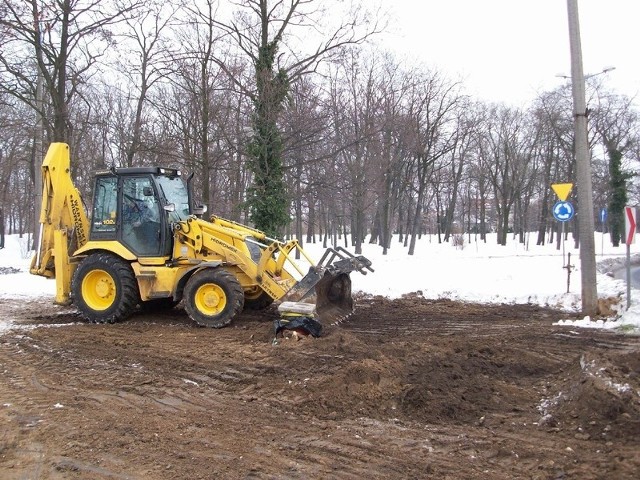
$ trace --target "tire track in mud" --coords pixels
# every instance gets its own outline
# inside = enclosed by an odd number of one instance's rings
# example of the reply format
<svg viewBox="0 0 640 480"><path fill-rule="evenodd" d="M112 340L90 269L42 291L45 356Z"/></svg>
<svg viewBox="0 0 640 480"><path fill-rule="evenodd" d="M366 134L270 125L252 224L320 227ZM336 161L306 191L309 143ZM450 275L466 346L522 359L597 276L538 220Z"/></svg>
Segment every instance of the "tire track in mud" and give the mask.
<svg viewBox="0 0 640 480"><path fill-rule="evenodd" d="M596 347L621 350L627 350L636 346L636 342L614 332L603 330L575 329L552 325L556 321L571 318L570 314L532 305L499 305L490 307L476 304L457 304L447 301L435 301L420 299L406 301L411 307L397 311L389 322L389 317L381 317L375 314L380 302L384 305L390 301L378 299L376 303L359 305L355 313L339 327L363 337L421 337L428 334L434 338L468 335L479 340L494 343L503 335L507 338L521 337L526 340L523 350L534 351L545 357L552 356L563 361L567 355L576 355L572 346L584 342L584 336L594 336L591 340ZM532 328L547 335L530 335Z"/></svg>
<svg viewBox="0 0 640 480"><path fill-rule="evenodd" d="M181 361L170 361L177 354L168 349L157 355L151 355L134 351L130 352L126 362L122 363L122 356L114 355L113 343L104 346L92 341L87 345L76 344L63 349L50 345L45 338L36 340L26 335L21 335L17 343L10 346L4 368L7 381L18 392L33 390L39 391L48 398L54 395L73 397L75 401L84 399L111 408L125 408L143 411L152 401L166 410L178 410L183 405L192 408L205 409L211 407L211 401L202 401L203 395L189 392L207 392L209 397L235 393L239 386L250 384L261 370L248 366L244 368L224 368L220 371L211 370L201 366L186 365ZM30 379L5 372L25 370L26 364ZM46 408L48 404L35 404L33 408ZM48 352L47 356L31 355L36 352ZM163 370L157 371L156 365L164 362ZM172 372L172 377L166 377L167 369ZM104 389L104 385L111 385L109 390ZM41 358L49 359L42 363Z"/></svg>
<svg viewBox="0 0 640 480"><path fill-rule="evenodd" d="M264 437L250 440L245 448L217 443L205 427L197 429L199 450L208 450L214 447L216 451L215 459L222 464L212 470L211 474L224 476L227 471L225 465L246 469L247 477L265 475L270 476L277 472L286 472L286 478L315 478L337 476L341 478L392 478L409 474L420 476L423 472L422 467L406 467L422 456L428 464L428 454L447 455L460 450L461 440L459 436L435 438L421 443L415 441L416 431L405 426L391 424L387 425L366 419L355 421L329 422L328 426L286 410L275 414L268 404L258 418L252 408L252 422L254 428L263 425ZM99 478L136 478L135 473L117 469L117 464L98 465L67 457L49 459L61 471L77 471L95 475ZM128 408L138 403L145 409L135 409L139 413L150 410L160 413L165 408L151 405L145 395L132 394ZM198 410L205 412L215 405L223 408L231 399L207 397ZM248 464L243 466L243 458L248 452L268 460L269 468ZM454 471L456 461L438 461L430 469L431 473ZM225 427L242 435L245 425L235 417L225 420ZM43 454L39 451L32 453L33 472L42 472ZM101 409L118 409L123 406L113 402L113 394L101 399ZM178 422L190 423L189 417L182 418L180 404L170 411ZM188 450L181 449L179 440L175 439L177 455L186 457L190 455ZM194 398L183 390L177 395ZM388 438L394 438L393 445L389 445ZM92 409L94 415L101 416L100 412ZM376 465L375 473L371 471L371 465ZM211 457L205 456L201 460L206 461ZM273 427L271 436L268 427ZM160 398L156 393L155 400Z"/></svg>
<svg viewBox="0 0 640 480"><path fill-rule="evenodd" d="M5 426L0 437L0 450L2 457L0 464L0 477L8 479L39 478L62 478L55 475L49 477L47 465L48 461L47 449L38 439L39 432L46 428L49 419L56 415L55 409L62 404L52 402L51 388L45 385L42 378L38 373L45 362L40 361L38 357L33 357L29 353L33 345L25 345L24 336L20 335L16 342L6 336L0 337L0 396L2 402L0 413L0 422ZM8 465L8 470L3 469L2 465Z"/></svg>
<svg viewBox="0 0 640 480"><path fill-rule="evenodd" d="M10 422L19 423L24 437L26 427L34 430L28 437L37 436L47 422L46 410L52 406L49 399L52 391L68 394L60 402L69 414L71 424L85 423L84 429L92 432L104 430L107 424L123 431L123 436L134 433L134 437L146 437L136 432L127 432L127 426L118 423L117 412L126 412L127 417L152 419L169 415L180 418L183 412L195 413L208 411L220 403L209 390L207 396L191 394L194 386L179 378L163 378L163 384L155 380L166 373L140 367L145 370L141 381L138 373L133 373L124 365L109 360L110 355L100 347L93 349L92 356L76 345L61 351L54 349L45 338L34 339L22 334L2 343L2 367L4 383L11 391L12 404L5 408L4 413ZM58 478L54 472L42 474L44 453L40 450L22 447L14 438L3 438L3 449L12 450L11 466L21 467L27 478ZM47 464L55 464L57 470L70 473L79 471L97 478L138 478L134 472L121 473L115 465L109 468L68 455L58 458L54 456L47 457ZM62 443L69 444L73 454L74 446L85 447L93 445L95 450L109 451L110 445L99 446L91 435L78 431L67 431L62 436ZM237 379L243 373L236 370L220 374L220 380L206 375L199 378L215 386L223 385L223 380ZM73 411L90 411L94 420L79 418ZM104 385L112 384L114 389L104 391ZM168 384L172 383L184 388L168 388ZM187 416L182 423L189 424L193 421ZM178 376L185 377L187 372L177 372ZM39 445L35 440L30 440L29 445ZM43 357L33 354L47 352ZM31 412L46 412L37 415ZM143 438L145 444L150 438ZM150 478L145 474L141 478Z"/></svg>
<svg viewBox="0 0 640 480"><path fill-rule="evenodd" d="M61 352L44 338L21 337L17 344L13 344L8 356L16 359L7 366L9 370L28 364L30 374L39 379L36 384L18 376L14 377L15 390L30 392L26 397L33 398L34 391L40 391L46 399L49 391L67 392L71 396L61 401L70 408L89 409L94 417L111 417L112 422L116 421L110 411L127 411L128 416L139 416L153 422L154 418L171 415L178 424L190 425L194 414L201 414L204 426L223 422L228 430L243 433L245 418L252 418L253 427L277 425L277 433L271 438L254 439L245 447L219 445L204 428L197 428L199 441L205 451L216 445L216 458L224 464L237 462L248 449L272 459L268 472L279 471L289 472L292 479L341 472L342 478L362 478L368 475L370 461L381 462L389 457L383 441L375 446L363 440L363 428L358 426L359 435L340 424L330 427L327 434L309 434L309 419L286 409L295 407L296 397L279 390L260 398L245 389L263 374L264 370L250 365L225 368L220 372L203 374L201 365L185 369L182 361L173 358L173 354L182 349L173 347L164 351L162 370L156 371L158 359L149 360L145 353L133 352L128 361L146 372L141 383L134 385L124 366L107 360L105 346L92 342L92 357L87 357L81 342ZM60 460L50 459L63 471L67 468L103 475L116 478L125 478L113 466L106 468L67 456ZM68 444L91 445L90 440L77 432L69 432ZM72 387L53 380L75 373L88 377L76 381ZM94 373L100 376L103 385L114 382L114 391L106 391L92 386ZM247 414L222 419L223 413L214 414L210 412L243 410L243 404L247 406ZM32 352L48 352L53 355L48 362L39 362ZM261 469L246 465L247 471L258 475ZM36 410L47 407L46 402L31 405ZM396 475L396 468L385 467L386 474ZM178 454L188 458L189 452L178 448ZM164 376L162 386L153 385L160 376ZM201 383L194 385L183 380L188 377ZM238 396L234 385L245 385ZM167 371L175 372L171 378L165 377ZM216 473L224 475L226 469L220 468ZM30 460L40 465L41 461L34 457ZM132 384L123 388L123 379ZM181 439L175 438L173 442L179 446ZM283 393L283 398L276 402L279 393ZM135 478L127 472L126 477ZM256 418L256 407L260 413ZM99 445L93 447L100 451Z"/></svg>
<svg viewBox="0 0 640 480"><path fill-rule="evenodd" d="M0 336L0 362L4 376L0 393L13 399L14 407L0 410L10 427L3 440L14 469L5 469L0 461L0 477L12 479L4 473L39 471L41 478L152 478L156 479L239 478L498 478L585 478L587 472L611 473L606 464L622 465L620 479L635 465L612 460L616 454L632 458L635 443L611 445L574 438L575 431L565 432L536 424L542 416L537 407L542 398L571 381L582 350L622 349L635 343L604 333L573 334L552 325L554 314L513 307L493 310L476 306L382 301L358 310L347 322L328 329L324 338L271 345L272 327L255 316L243 316L230 328L215 330L194 328L179 312L168 315L140 315L125 323L109 326L78 324L54 330L44 328ZM433 415L441 406L462 401L464 418ZM411 410L401 404L410 387L416 392ZM50 408L58 401L64 408Z"/></svg>

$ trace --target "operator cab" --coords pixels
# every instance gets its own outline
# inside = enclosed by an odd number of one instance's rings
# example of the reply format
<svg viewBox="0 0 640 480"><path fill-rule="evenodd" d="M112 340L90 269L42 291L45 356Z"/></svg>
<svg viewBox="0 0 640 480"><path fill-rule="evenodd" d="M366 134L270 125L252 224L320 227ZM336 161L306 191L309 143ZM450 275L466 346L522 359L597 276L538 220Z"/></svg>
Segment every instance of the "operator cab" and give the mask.
<svg viewBox="0 0 640 480"><path fill-rule="evenodd" d="M117 240L140 257L152 257L167 256L171 254L172 232L170 224L184 220L191 214L188 188L178 170L156 167L141 167L137 168L116 168L96 174L94 194L93 213L91 221L90 240Z"/></svg>

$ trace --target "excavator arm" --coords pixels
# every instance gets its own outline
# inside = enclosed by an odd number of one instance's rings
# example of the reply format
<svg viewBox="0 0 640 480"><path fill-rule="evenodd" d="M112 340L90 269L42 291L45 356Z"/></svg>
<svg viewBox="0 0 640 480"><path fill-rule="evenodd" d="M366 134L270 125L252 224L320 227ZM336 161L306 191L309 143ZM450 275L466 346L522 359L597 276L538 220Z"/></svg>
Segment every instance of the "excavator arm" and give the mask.
<svg viewBox="0 0 640 480"><path fill-rule="evenodd" d="M69 146L64 143L52 143L47 152L42 165L42 201L39 220L40 226L37 249L31 264L30 273L56 279L56 294L55 303L65 305L70 303L71 280L75 265L69 258L75 251L87 242L89 225L80 194L72 181L70 174L70 159Z"/></svg>

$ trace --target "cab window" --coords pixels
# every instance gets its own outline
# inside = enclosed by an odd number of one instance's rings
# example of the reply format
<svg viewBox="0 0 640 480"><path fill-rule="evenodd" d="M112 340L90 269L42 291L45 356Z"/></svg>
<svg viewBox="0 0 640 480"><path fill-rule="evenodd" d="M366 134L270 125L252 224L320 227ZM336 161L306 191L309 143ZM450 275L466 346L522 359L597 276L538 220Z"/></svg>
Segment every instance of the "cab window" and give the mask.
<svg viewBox="0 0 640 480"><path fill-rule="evenodd" d="M117 177L100 177L96 179L96 186L94 194L93 211L92 222L91 234L108 234L115 233L116 229L117 195Z"/></svg>
<svg viewBox="0 0 640 480"><path fill-rule="evenodd" d="M122 211L121 215L122 235L122 242L131 250L140 256L157 256L163 249L163 235L160 206L150 177L124 177L122 185Z"/></svg>

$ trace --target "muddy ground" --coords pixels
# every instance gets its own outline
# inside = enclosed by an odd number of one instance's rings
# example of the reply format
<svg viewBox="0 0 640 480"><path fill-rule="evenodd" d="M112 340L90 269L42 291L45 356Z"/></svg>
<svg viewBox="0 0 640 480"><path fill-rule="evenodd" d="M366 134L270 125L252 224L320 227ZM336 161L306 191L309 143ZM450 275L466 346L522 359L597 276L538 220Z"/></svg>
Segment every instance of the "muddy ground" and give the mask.
<svg viewBox="0 0 640 480"><path fill-rule="evenodd" d="M325 327L323 338L283 339L272 345L274 311L244 314L227 328L216 330L195 327L180 308L161 314L139 314L123 324L86 325L70 310L51 305L48 299L28 303L1 299L0 310L24 327L0 333L0 479L362 479L431 478L444 479L636 479L640 468L640 337L552 325L568 314L533 306L486 306L408 297L400 300L358 298L356 312L346 323Z"/></svg>

